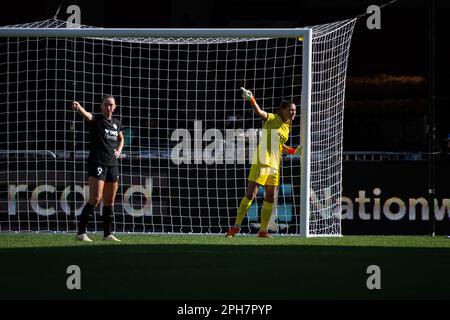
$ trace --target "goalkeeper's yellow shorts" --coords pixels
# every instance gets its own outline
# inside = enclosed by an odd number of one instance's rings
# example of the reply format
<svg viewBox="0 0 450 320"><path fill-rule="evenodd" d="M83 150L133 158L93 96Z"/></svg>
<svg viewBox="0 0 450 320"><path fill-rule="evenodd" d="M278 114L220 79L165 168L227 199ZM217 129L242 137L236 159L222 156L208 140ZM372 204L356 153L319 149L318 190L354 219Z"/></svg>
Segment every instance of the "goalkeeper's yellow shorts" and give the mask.
<svg viewBox="0 0 450 320"><path fill-rule="evenodd" d="M279 170L275 168L269 166L265 166L258 164L252 164L249 175L248 180L254 182L258 183L260 185L269 185L278 186L279 184Z"/></svg>

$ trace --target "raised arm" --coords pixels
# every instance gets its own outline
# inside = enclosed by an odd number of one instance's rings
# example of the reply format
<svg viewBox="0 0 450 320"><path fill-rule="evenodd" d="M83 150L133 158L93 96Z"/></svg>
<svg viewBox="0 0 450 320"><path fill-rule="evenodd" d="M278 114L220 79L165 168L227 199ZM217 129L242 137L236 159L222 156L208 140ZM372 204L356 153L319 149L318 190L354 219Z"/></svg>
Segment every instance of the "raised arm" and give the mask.
<svg viewBox="0 0 450 320"><path fill-rule="evenodd" d="M268 116L267 112L266 112L260 108L255 99L251 91L244 89L246 88L241 87L242 97L250 102L256 114L262 118L265 122L267 120Z"/></svg>
<svg viewBox="0 0 450 320"><path fill-rule="evenodd" d="M87 122L89 122L93 120L93 114L89 112L88 112L83 108L79 102L75 101L72 104L72 108L78 112Z"/></svg>

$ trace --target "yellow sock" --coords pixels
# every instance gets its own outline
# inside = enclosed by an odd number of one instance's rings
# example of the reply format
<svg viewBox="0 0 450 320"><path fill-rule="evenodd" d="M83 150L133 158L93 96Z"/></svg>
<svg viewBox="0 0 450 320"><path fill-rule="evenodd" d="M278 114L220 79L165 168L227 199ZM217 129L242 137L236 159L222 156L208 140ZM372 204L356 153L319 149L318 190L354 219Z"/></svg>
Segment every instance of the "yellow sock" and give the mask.
<svg viewBox="0 0 450 320"><path fill-rule="evenodd" d="M262 231L266 231L268 230L268 226L272 213L273 207L273 203L268 202L264 201L263 204L263 206L261 212L261 225L260 230Z"/></svg>
<svg viewBox="0 0 450 320"><path fill-rule="evenodd" d="M235 219L235 224L236 226L240 226L248 211L252 203L252 200L248 199L245 195L241 201L237 214L236 221Z"/></svg>

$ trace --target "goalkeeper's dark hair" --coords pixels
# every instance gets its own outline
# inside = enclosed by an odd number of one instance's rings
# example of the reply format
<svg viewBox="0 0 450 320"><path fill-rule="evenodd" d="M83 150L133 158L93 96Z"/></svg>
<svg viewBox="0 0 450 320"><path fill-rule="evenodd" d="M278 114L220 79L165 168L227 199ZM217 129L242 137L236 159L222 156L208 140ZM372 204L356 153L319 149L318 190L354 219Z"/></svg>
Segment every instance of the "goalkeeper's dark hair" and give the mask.
<svg viewBox="0 0 450 320"><path fill-rule="evenodd" d="M104 96L103 97L102 101L102 105L107 101L105 100L112 99L116 100L114 96L112 95L106 95Z"/></svg>
<svg viewBox="0 0 450 320"><path fill-rule="evenodd" d="M286 109L290 107L294 104L294 102L286 100L282 100L279 105L279 108L282 109Z"/></svg>

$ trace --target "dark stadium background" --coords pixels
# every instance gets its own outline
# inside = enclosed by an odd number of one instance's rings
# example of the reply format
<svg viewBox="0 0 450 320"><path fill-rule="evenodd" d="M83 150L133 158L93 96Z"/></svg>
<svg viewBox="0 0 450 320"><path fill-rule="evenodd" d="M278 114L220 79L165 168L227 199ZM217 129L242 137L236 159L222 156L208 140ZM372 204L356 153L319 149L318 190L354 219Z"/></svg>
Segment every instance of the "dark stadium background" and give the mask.
<svg viewBox="0 0 450 320"><path fill-rule="evenodd" d="M356 197L358 190L364 189L371 194L373 188L380 187L385 191L402 198L427 196L427 125L428 121L430 56L429 47L429 0L400 0L382 9L381 18L381 30L368 30L364 16L357 23L352 42L349 61L344 129L344 151L350 154L344 165L344 194ZM102 27L156 27L160 28L181 27L298 27L318 24L351 18L364 13L370 4L383 5L388 0L343 0L339 1L325 0L294 1L290 0L264 0L240 1L236 0L220 1L199 0L195 1L172 0L166 1L111 0L71 1L46 0L26 3L12 1L1 5L0 25L16 24L52 18L60 5L63 5L58 17L64 20L67 16L64 9L72 3L81 6L81 23ZM450 32L446 25L446 13L450 7L450 3L443 0L436 0L435 95L437 162L436 170L438 199L449 196L449 189L446 180L450 166L449 148L444 140L450 133L450 95L448 90L450 69L449 54L446 45ZM355 219L351 225L344 221L344 233L427 233L429 223L380 221L371 224ZM445 224L436 227L442 233L448 226L448 218ZM372 172L360 180L363 173ZM376 223L387 224L380 228Z"/></svg>
<svg viewBox="0 0 450 320"><path fill-rule="evenodd" d="M425 126L427 110L428 42L428 8L430 0L400 0L382 9L381 30L368 30L365 25L365 19L361 18L356 25L349 62L345 124L345 150L415 151L426 150ZM335 1L327 0L305 1L279 0L275 2L267 0L241 1L236 0L220 1L196 0L146 1L128 0L69 1L47 0L26 3L12 2L3 5L0 14L0 24L4 25L43 20L53 17L59 6L64 4L58 18L64 19L68 16L63 10L70 4L78 4L82 9L82 24L104 27L297 27L324 23L354 17L364 12L371 3L380 5L388 1L378 0L353 0ZM445 13L450 6L446 1L436 0L436 114L439 144L450 131L448 105L450 101L448 91L450 64L445 45L450 33L445 26Z"/></svg>

